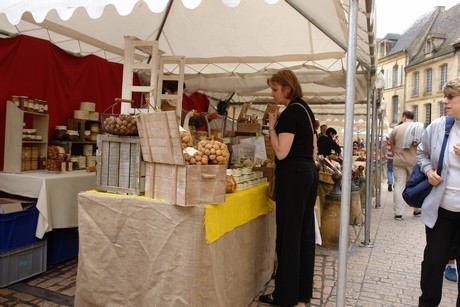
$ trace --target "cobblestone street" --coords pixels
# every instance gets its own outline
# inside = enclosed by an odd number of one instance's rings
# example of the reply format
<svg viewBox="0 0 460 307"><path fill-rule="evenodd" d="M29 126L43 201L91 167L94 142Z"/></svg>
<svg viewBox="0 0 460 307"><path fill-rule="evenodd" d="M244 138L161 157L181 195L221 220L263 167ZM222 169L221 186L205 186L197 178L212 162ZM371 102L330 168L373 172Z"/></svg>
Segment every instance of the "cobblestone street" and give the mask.
<svg viewBox="0 0 460 307"><path fill-rule="evenodd" d="M418 217L413 217L411 208L407 207L406 214L401 222L393 219L393 206L392 193L382 189L381 196L381 207L372 209L370 235L371 246L363 246L364 236L364 227L354 226L349 227L350 244L347 265L346 306L417 306L420 293L419 284L420 269L425 239L424 228ZM75 292L77 268L77 258L63 264L51 267L44 273L5 288L0 289L0 306L73 306ZM314 293L310 306L336 306L338 252L317 246ZM447 307L455 306L457 291L456 283L445 280L442 300L440 306ZM274 284L272 280L265 285L260 294L269 293L273 291ZM267 306L258 301L256 296L250 307Z"/></svg>

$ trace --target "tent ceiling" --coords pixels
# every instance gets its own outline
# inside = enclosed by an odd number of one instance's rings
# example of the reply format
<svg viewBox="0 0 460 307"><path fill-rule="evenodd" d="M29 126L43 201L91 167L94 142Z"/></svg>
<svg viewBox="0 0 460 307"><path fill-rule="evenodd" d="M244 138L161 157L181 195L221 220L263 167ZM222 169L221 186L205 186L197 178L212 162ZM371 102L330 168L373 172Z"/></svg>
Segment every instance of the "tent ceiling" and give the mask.
<svg viewBox="0 0 460 307"><path fill-rule="evenodd" d="M65 50L78 55L94 54L110 61L123 63L124 36L133 36L143 40L158 40L160 49L167 55L182 55L186 57L186 81L188 89L225 93L236 92L238 97L264 96L269 94L266 84L266 78L278 69L287 68L294 69L299 76L307 100L318 102L341 102L345 101L348 33L348 1L338 0L286 0L270 5L261 0L241 0L237 7L229 7L216 0L203 0L197 8L192 10L185 7L181 1L137 0L107 0L103 1L75 0L70 2L65 0L33 1L28 0L2 0L0 4L0 30L6 35L24 34L48 40ZM359 0L358 35L356 53L358 72L356 83L356 101L365 101L367 97L368 79L374 72L374 0ZM138 51L137 61L147 61L149 55ZM165 67L171 73L177 72L177 66Z"/></svg>

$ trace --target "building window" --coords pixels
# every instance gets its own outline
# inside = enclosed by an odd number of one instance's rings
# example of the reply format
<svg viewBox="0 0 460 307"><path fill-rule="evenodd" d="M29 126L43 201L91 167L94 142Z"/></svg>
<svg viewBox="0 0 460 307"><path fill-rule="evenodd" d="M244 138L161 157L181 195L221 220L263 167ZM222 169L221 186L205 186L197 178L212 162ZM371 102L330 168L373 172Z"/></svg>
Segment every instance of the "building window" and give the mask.
<svg viewBox="0 0 460 307"><path fill-rule="evenodd" d="M413 96L418 96L419 94L419 72L414 72L413 77Z"/></svg>
<svg viewBox="0 0 460 307"><path fill-rule="evenodd" d="M425 122L424 120L425 129L431 122L431 105L432 104L429 103L425 104Z"/></svg>
<svg viewBox="0 0 460 307"><path fill-rule="evenodd" d="M397 87L401 85L401 71L402 69L401 64L398 64L393 67L393 87Z"/></svg>
<svg viewBox="0 0 460 307"><path fill-rule="evenodd" d="M432 92L432 69L430 68L426 70L425 87L425 94L431 94Z"/></svg>
<svg viewBox="0 0 460 307"><path fill-rule="evenodd" d="M396 94L395 96L392 96L392 122L394 123L398 123L399 121L399 113L398 109L399 105L399 98Z"/></svg>
<svg viewBox="0 0 460 307"><path fill-rule="evenodd" d="M419 117L418 114L418 106L416 105L414 106L413 107L414 117L414 121L415 121L417 122Z"/></svg>
<svg viewBox="0 0 460 307"><path fill-rule="evenodd" d="M447 64L443 64L440 68L440 80L439 91L443 91L442 90L443 85L447 82Z"/></svg>
<svg viewBox="0 0 460 307"><path fill-rule="evenodd" d="M439 102L439 112L440 116L444 116L445 114L445 106L443 102L441 102L443 101Z"/></svg>
<svg viewBox="0 0 460 307"><path fill-rule="evenodd" d="M387 69L386 70L386 88L392 88L393 86L393 68L391 67Z"/></svg>
<svg viewBox="0 0 460 307"><path fill-rule="evenodd" d="M432 39L427 39L425 46L425 54L428 54L432 52L433 50L433 44Z"/></svg>
<svg viewBox="0 0 460 307"><path fill-rule="evenodd" d="M386 41L382 40L380 43L379 47L380 47L379 49L380 57L385 57L387 53L386 50Z"/></svg>

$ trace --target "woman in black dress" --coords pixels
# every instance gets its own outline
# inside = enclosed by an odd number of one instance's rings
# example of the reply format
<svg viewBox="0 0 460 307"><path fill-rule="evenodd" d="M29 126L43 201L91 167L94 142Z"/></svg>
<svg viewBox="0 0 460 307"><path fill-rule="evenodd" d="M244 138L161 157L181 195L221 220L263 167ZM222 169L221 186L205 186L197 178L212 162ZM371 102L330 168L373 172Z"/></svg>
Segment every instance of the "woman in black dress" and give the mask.
<svg viewBox="0 0 460 307"><path fill-rule="evenodd" d="M273 305L290 306L303 302L308 303L312 296L315 251L314 208L318 187L319 175L314 162L314 115L307 103L302 100L302 91L296 75L291 70L280 70L266 81L272 91L272 96L277 104L286 106L285 110L279 115L277 110L269 115L269 133L276 159L276 222L277 228L276 249L278 265L275 277L275 289L273 293L259 297L259 301Z"/></svg>

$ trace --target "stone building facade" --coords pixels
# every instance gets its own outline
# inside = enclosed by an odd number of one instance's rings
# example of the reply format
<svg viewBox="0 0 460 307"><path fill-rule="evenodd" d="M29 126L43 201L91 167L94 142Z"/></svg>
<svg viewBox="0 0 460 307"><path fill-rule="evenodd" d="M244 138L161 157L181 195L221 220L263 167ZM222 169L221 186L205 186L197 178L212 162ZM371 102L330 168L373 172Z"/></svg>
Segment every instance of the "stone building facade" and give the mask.
<svg viewBox="0 0 460 307"><path fill-rule="evenodd" d="M442 85L447 81L460 76L459 56L460 40L460 4L447 10L443 7L436 7L431 11L419 17L410 28L400 35L396 34L388 34L382 39L378 41L378 70L384 74L386 83L382 95L386 105L386 115L390 127L394 127L401 119L401 115L404 110L412 110L415 114L415 120L424 123L426 127L433 120L444 114Z"/></svg>

